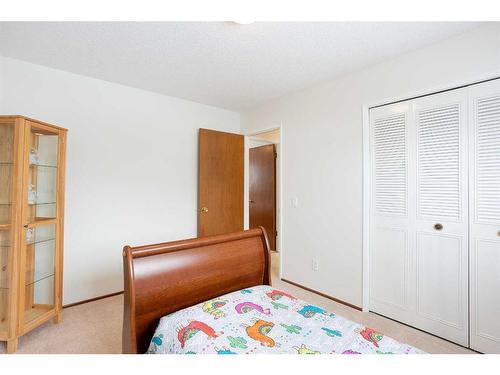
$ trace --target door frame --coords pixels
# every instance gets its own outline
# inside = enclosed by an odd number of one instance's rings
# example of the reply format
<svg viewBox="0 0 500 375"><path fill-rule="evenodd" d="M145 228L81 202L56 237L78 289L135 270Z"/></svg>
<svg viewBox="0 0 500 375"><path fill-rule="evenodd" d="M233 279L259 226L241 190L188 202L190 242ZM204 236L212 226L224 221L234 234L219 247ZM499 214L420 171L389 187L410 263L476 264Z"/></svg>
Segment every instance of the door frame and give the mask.
<svg viewBox="0 0 500 375"><path fill-rule="evenodd" d="M370 233L371 179L370 164L371 166L370 149L370 117L369 112L371 108L392 104L421 97L461 88L496 79L500 79L500 69L484 74L477 75L475 78L455 81L448 84L444 84L424 90L411 91L403 95L383 98L372 102L367 102L362 105L362 151L363 155L362 162L362 232L362 312L370 312L369 298L370 284Z"/></svg>
<svg viewBox="0 0 500 375"><path fill-rule="evenodd" d="M244 166L244 228L248 230L249 224L249 141L251 137L264 133L276 130L279 130L280 135L279 144L275 144L278 156L276 172L276 178L278 186L277 191L278 192L276 200L276 211L277 218L276 222L279 229L279 234L276 242L279 249L279 253L282 254L283 250L284 237L283 218L283 149L282 145L283 141L283 129L282 122L278 125L261 128L245 133L245 153L244 157L245 161ZM280 256L280 276L282 269L282 256Z"/></svg>

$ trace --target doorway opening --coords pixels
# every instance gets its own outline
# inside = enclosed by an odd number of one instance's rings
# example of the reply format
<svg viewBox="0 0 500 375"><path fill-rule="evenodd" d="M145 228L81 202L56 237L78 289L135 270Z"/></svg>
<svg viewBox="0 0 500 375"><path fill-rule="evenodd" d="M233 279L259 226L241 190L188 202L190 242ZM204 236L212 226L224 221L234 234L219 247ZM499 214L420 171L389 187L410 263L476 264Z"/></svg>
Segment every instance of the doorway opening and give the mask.
<svg viewBox="0 0 500 375"><path fill-rule="evenodd" d="M280 166L281 146L281 133L279 127L252 134L246 136L245 149L246 179L245 188L246 192L245 207L245 228L252 228L261 226L265 228L268 236L270 249L272 251L281 251L281 195L280 191L281 187L281 170Z"/></svg>

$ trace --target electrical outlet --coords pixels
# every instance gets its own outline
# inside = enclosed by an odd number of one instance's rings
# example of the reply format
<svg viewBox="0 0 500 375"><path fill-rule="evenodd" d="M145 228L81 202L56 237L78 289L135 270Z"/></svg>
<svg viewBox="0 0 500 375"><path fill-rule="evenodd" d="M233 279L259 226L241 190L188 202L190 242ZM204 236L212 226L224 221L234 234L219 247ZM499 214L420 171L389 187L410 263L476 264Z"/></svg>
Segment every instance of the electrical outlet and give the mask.
<svg viewBox="0 0 500 375"><path fill-rule="evenodd" d="M319 269L319 265L317 260L313 259L312 262L312 270L314 271L318 271Z"/></svg>

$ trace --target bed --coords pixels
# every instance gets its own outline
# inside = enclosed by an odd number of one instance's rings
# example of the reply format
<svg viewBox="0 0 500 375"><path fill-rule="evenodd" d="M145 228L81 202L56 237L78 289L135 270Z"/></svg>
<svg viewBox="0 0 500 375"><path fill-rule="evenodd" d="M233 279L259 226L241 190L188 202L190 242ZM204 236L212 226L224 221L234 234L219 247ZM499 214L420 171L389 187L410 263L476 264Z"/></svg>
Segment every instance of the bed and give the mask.
<svg viewBox="0 0 500 375"><path fill-rule="evenodd" d="M362 326L271 286L270 271L270 259L267 236L263 227L231 234L178 241L146 246L124 248L124 297L123 353L216 354L286 353L309 354L330 353L347 354L410 354L423 352L413 347L396 341L368 327Z"/></svg>

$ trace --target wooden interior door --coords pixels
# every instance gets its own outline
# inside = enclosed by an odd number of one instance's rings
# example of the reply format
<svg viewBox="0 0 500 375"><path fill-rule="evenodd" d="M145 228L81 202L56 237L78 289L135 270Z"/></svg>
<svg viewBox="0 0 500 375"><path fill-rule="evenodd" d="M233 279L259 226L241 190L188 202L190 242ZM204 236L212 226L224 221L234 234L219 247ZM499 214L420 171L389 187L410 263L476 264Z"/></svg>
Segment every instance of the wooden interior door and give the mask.
<svg viewBox="0 0 500 375"><path fill-rule="evenodd" d="M199 129L199 157L198 180L198 237L228 233L243 230L244 208L244 136L241 135L205 129Z"/></svg>
<svg viewBox="0 0 500 375"><path fill-rule="evenodd" d="M276 153L274 144L271 144L249 149L249 180L250 184L249 193L250 200L249 219L250 229L261 226L265 228L268 236L270 249L276 251Z"/></svg>

